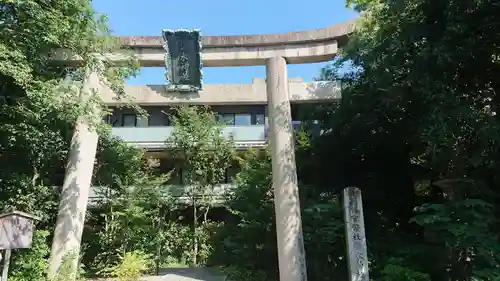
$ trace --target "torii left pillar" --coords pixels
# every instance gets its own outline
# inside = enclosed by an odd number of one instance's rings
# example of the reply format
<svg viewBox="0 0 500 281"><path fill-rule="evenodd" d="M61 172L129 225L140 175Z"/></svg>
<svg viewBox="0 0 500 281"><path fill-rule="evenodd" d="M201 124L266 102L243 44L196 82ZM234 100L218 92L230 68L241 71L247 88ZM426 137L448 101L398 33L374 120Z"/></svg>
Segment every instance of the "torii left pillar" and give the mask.
<svg viewBox="0 0 500 281"><path fill-rule="evenodd" d="M98 134L89 121L98 116L99 112L97 107L91 107L91 112L79 118L76 123L71 142L63 187L61 192L61 196L56 226L53 241L50 260L48 276L51 280L56 277L63 262L68 262L71 267L71 274L77 275L78 268L78 264L81 242L94 166L98 141ZM87 102L94 92L99 91L100 83L97 73L93 72L87 75L80 93L80 101Z"/></svg>
<svg viewBox="0 0 500 281"><path fill-rule="evenodd" d="M273 57L266 60L266 74L267 78L266 85L268 99L269 145L272 161L272 175L274 192L279 268L280 281L307 281L307 274L303 238L296 166L294 144L294 133L292 125L291 109L289 99L287 65L284 57Z"/></svg>

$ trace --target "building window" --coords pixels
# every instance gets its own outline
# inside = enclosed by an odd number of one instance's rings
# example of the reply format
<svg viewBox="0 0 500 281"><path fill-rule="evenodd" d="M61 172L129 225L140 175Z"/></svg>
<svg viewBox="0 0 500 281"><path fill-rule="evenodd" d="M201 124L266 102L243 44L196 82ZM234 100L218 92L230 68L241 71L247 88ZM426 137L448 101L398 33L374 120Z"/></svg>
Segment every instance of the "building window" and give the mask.
<svg viewBox="0 0 500 281"><path fill-rule="evenodd" d="M230 113L222 113L218 115L219 117L219 121L227 125L245 126L249 126L253 124L253 120L255 119L252 114L248 113L241 113L236 114Z"/></svg>
<svg viewBox="0 0 500 281"><path fill-rule="evenodd" d="M148 127L149 125L149 116L138 116L137 119L136 123L137 127Z"/></svg>
<svg viewBox="0 0 500 281"><path fill-rule="evenodd" d="M219 114L219 121L225 124L226 125L235 125L234 114Z"/></svg>
<svg viewBox="0 0 500 281"><path fill-rule="evenodd" d="M251 115L249 114L235 114L234 117L234 125L241 126L248 126L252 124L251 119L252 121Z"/></svg>
<svg viewBox="0 0 500 281"><path fill-rule="evenodd" d="M166 126L173 126L170 116L166 114L163 114L163 125Z"/></svg>
<svg viewBox="0 0 500 281"><path fill-rule="evenodd" d="M255 117L255 123L253 124L258 125L264 125L265 123L265 115L263 114L256 114Z"/></svg>
<svg viewBox="0 0 500 281"><path fill-rule="evenodd" d="M292 126L294 130L298 130L301 126L301 122L299 121L293 121L292 119Z"/></svg>
<svg viewBox="0 0 500 281"><path fill-rule="evenodd" d="M134 114L123 114L122 117L122 126L125 127L135 127L136 125L136 115Z"/></svg>

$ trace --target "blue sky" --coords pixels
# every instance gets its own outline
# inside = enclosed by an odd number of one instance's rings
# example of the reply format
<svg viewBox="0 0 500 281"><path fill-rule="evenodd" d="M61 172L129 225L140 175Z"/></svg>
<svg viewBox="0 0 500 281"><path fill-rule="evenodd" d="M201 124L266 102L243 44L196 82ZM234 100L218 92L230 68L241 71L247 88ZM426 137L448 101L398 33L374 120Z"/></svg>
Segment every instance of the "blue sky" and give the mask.
<svg viewBox="0 0 500 281"><path fill-rule="evenodd" d="M356 13L346 8L344 0L312 0L308 1L288 0L254 0L248 1L226 0L188 0L180 1L158 0L93 0L94 6L98 12L107 14L110 26L114 35L149 35L160 36L162 29L195 28L201 29L202 35L227 35L277 33L322 28L356 17ZM218 68L210 67L204 68L204 83L251 83L253 77L265 77L265 66L253 66L251 67L230 67ZM129 84L165 84L164 68L143 68L136 78L130 79ZM306 80L310 80L318 75L320 69L325 63L316 64L289 65L289 77L302 77Z"/></svg>

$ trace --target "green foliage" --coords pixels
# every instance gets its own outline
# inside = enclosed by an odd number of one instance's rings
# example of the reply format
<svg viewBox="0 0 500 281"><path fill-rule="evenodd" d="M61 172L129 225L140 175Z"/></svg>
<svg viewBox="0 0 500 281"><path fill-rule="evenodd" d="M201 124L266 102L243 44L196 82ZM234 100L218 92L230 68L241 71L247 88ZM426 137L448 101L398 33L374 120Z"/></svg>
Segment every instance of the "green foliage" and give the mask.
<svg viewBox="0 0 500 281"><path fill-rule="evenodd" d="M309 278L313 278L316 280L327 280L333 276L342 276L346 271L347 266L346 259L346 252L344 236L345 231L342 216L342 212L340 200L335 196L324 194L321 199L314 197L306 197L304 201L305 208L303 211L303 231L306 254L306 259Z"/></svg>
<svg viewBox="0 0 500 281"><path fill-rule="evenodd" d="M39 0L20 1L16 0L9 0L0 3L0 102L0 152L0 189L1 197L6 199L0 202L0 210L16 209L35 214L41 218L40 227L45 228L51 226L57 212L59 187L63 184L65 163L74 122L78 116L84 115L100 101L95 94L85 102L77 97L83 92L83 74L94 71L119 93L119 89L123 84L123 78L134 74L135 68L132 64L119 69L98 61L95 54L112 51L119 47L109 35L106 25L106 18L93 10L91 0L66 0L55 3ZM56 49L65 49L83 57L82 69L64 68L50 63L50 52ZM94 121L100 122L100 116L95 116Z"/></svg>
<svg viewBox="0 0 500 281"><path fill-rule="evenodd" d="M359 186L363 192L365 219L369 251L371 278L385 280L423 279L434 280L495 280L500 260L495 255L499 246L498 197L498 166L496 162L500 146L497 92L500 86L493 77L500 73L498 61L499 21L494 15L500 11L495 1L479 1L467 2L415 0L405 1L361 1L347 1L346 3L363 12L339 59L323 70L321 78L342 80L342 99L337 107L333 105L311 106L308 119L318 120L325 134L313 138L311 145L306 151L308 165L300 165L299 178L315 188L338 193L346 186Z"/></svg>
<svg viewBox="0 0 500 281"><path fill-rule="evenodd" d="M229 267L225 267L221 268L222 272L227 275L228 279L233 280L249 281L260 280L268 280L265 272L253 269L248 269L235 266L227 266Z"/></svg>
<svg viewBox="0 0 500 281"><path fill-rule="evenodd" d="M382 272L383 276L380 280L387 281L430 281L430 277L426 274L419 272L413 270L406 267L401 266L388 263L383 269Z"/></svg>
<svg viewBox="0 0 500 281"><path fill-rule="evenodd" d="M135 250L140 250L150 253L155 253L157 248L161 245L162 237L162 221L165 214L164 207L171 198L165 191L162 185L165 178L161 177L156 178L148 174L148 169L138 170L132 173L127 169L128 174L123 179L128 181L121 182L120 178L116 178L117 183L101 191L108 194L101 195L106 199L101 202L101 208L97 209L95 220L103 221L103 225L96 229L86 244L91 248L86 253L86 259L94 272L99 272L109 264L115 263L119 257L119 253ZM141 157L132 162L129 157L130 164L145 162ZM126 178L135 175L134 179Z"/></svg>
<svg viewBox="0 0 500 281"><path fill-rule="evenodd" d="M62 257L62 261L60 266L56 274L50 281L58 281L77 280L84 281L80 279L84 272L82 263L78 263L76 273L74 268L75 268L74 262L78 260L78 255L74 252L68 252Z"/></svg>
<svg viewBox="0 0 500 281"><path fill-rule="evenodd" d="M140 251L134 251L132 252L126 252L120 256L120 260L119 263L109 269L111 276L116 277L118 281L135 281L139 280L142 275L150 270L152 266L151 257L148 255Z"/></svg>
<svg viewBox="0 0 500 281"><path fill-rule="evenodd" d="M26 249L14 251L12 255L12 260L10 265L9 280L16 281L46 281L46 277L48 266L47 260L50 250L47 239L49 235L49 231L37 230L34 235L31 249Z"/></svg>
<svg viewBox="0 0 500 281"><path fill-rule="evenodd" d="M197 255L197 259L198 263L202 265L206 265L211 257L213 256L214 249L216 246L211 243L215 232L219 229L219 223L209 221L205 221L197 227L196 232L196 239L199 244Z"/></svg>
<svg viewBox="0 0 500 281"><path fill-rule="evenodd" d="M171 116L174 129L171 138L166 142L172 145L177 157L182 159L183 166L185 173L185 184L196 186L204 189L193 191L202 196L205 190L221 182L224 178L226 170L229 166L233 157L233 143L231 139L227 139L222 136L222 125L213 113L209 111L207 107L185 106L179 106Z"/></svg>
<svg viewBox="0 0 500 281"><path fill-rule="evenodd" d="M104 138L98 152L99 160L95 169L95 180L101 188L98 193L102 198L97 209L92 210L92 215L89 220L92 227L87 228L84 237L86 244L84 260L89 269L89 274L101 276L106 273L108 265L117 263L122 252L139 250L153 257L157 266L184 266L196 260L196 264L204 264L212 254L211 236L218 224L204 219L202 223L196 223L195 227L186 225L182 214L185 210L185 205L172 196L170 186L164 184L170 175L153 175L151 168L144 159L143 153L126 145L114 138ZM205 211L202 215L206 216L212 200L208 191L202 188L212 189L221 177L221 167L209 167L206 172L208 165L194 166L210 176L196 175L196 180L203 180L201 187L191 180L192 184L199 187L193 190L201 193L188 193L189 198L193 198L198 207ZM212 130L215 119L207 112L200 114L196 109L185 114L178 114L177 121L189 123L186 118L200 118L196 124ZM220 143L218 153L232 158L232 144L215 133L209 136L216 140L212 142L206 137L202 138L206 143ZM231 163L221 162L225 159L209 158L213 157L211 148L203 148L206 154L198 154L198 149L186 150L196 152L193 156L200 157L200 162L214 160L223 168ZM176 156L184 160L184 155L178 150ZM190 163L196 163L197 158L192 157ZM194 132L188 129L182 132L186 134ZM188 147L193 144L185 142L183 147ZM224 154L223 145L230 151ZM199 132L206 132L200 127ZM207 118L208 125L203 124ZM185 140L184 136L179 138Z"/></svg>
<svg viewBox="0 0 500 281"><path fill-rule="evenodd" d="M193 253L192 248L192 228L186 225L174 220L175 221L169 221L165 223L165 227L162 232L163 238L162 253L162 257L163 265L169 267L173 267L180 264L181 265L189 264L193 260L192 253Z"/></svg>
<svg viewBox="0 0 500 281"><path fill-rule="evenodd" d="M494 97L500 88L492 73L499 74L498 55L499 22L493 15L500 8L491 1L478 1L466 4L460 2L414 0L410 1L348 1L364 12L341 57L323 71L321 79L341 79L343 83L341 104L305 105L305 127L312 129L313 120L318 120L324 134L297 137L297 161L303 217L304 235L309 279L345 279L347 274L340 207L337 196L345 186L358 186L362 189L371 273L373 280L496 280L499 270L498 248L500 244L498 214L498 166L495 160L498 156L498 100ZM240 272L263 272L266 278L276 279L275 237L269 162L250 160L248 164L256 169L243 169L238 178L243 179L228 206L237 217L226 222L219 234L221 238L215 253L220 264L235 266ZM350 68L344 75L338 70L346 65ZM482 30L477 26L492 26Z"/></svg>
<svg viewBox="0 0 500 281"><path fill-rule="evenodd" d="M30 249L25 249L17 250L13 252L9 275L8 279L15 281L48 281L47 277L48 267L49 267L48 260L50 249L47 239L49 236L49 231L39 230L34 233L32 245ZM61 266L56 275L51 281L56 281L79 280L81 275L84 273L82 264L80 265L79 270L76 275L73 271L73 262L75 253L69 253L62 258Z"/></svg>
<svg viewBox="0 0 500 281"><path fill-rule="evenodd" d="M241 171L237 177L237 185L228 201L228 208L235 216L224 223L216 233L214 257L211 263L225 266L229 275L246 280L278 280L277 251L273 193L270 155L266 152L250 151L245 157L245 161ZM316 280L330 280L334 274L343 274L346 268L343 237L344 231L342 217L341 206L337 197L330 194L323 194L316 196L314 192L308 191L311 187L300 187L302 198L302 218L309 278Z"/></svg>
<svg viewBox="0 0 500 281"><path fill-rule="evenodd" d="M273 198L270 156L266 153L260 153L256 151L250 151L245 157L245 162L236 180L236 186L229 198L227 208L236 216L223 224L216 234L214 245L215 249L214 256L210 262L214 264L220 264L240 269L247 274L254 273L260 275L262 271L267 274L266 278L277 278L277 255ZM251 278L258 276L247 276Z"/></svg>
<svg viewBox="0 0 500 281"><path fill-rule="evenodd" d="M0 198L0 210L15 209L34 214L41 218L38 228L52 230L58 208L60 187L63 182L69 144L75 122L80 116L87 116L101 135L94 183L114 186L117 179L138 177L134 170L144 171L140 157L126 158L132 155L139 156L139 151L128 148L110 136L102 122L101 114L89 115L101 104L98 95L83 88L85 79L90 72L95 72L104 83L119 94L123 94L123 78L135 74L136 66L133 60L129 64L119 68L113 67L106 61L101 61L96 54L115 51L119 46L118 42L109 35L105 17L95 12L89 0L71 0L57 1L31 0L27 1L10 0L0 3L0 67L0 152ZM52 51L64 49L81 57L83 61L80 68L62 67L51 62ZM29 257L18 276L32 275L32 261ZM37 275L31 278L39 278L46 270L37 270ZM42 254L35 248L33 254Z"/></svg>
<svg viewBox="0 0 500 281"><path fill-rule="evenodd" d="M490 234L490 228L497 220L493 211L493 205L489 204L482 200L476 199L464 199L464 200L449 202L444 204L424 204L416 209L417 215L411 220L425 228L425 235L428 241L442 247L440 252L434 254L435 261L442 260L440 263L448 264L450 271L457 276L471 275L479 278L492 279L500 277L499 263L500 243L497 236Z"/></svg>
<svg viewBox="0 0 500 281"><path fill-rule="evenodd" d="M145 159L144 151L133 147L124 142L117 137L111 135L111 131L107 130L100 134L100 140L97 152L97 162L94 166L94 172L93 177L94 185L101 186L107 186L114 190L121 190L123 185L129 185L142 184L146 181L151 181L154 183L163 180L162 177L154 176L152 172L152 168Z"/></svg>
<svg viewBox="0 0 500 281"><path fill-rule="evenodd" d="M234 155L234 146L233 141L222 136L222 123L219 122L216 117L207 107L185 106L179 106L175 110L171 117L174 129L170 138L166 142L173 147L174 159L177 159L182 165L184 184L188 186L187 191L189 197L199 201L192 204L203 204L205 209L205 215L212 203L215 192L214 188L224 180L226 171L231 165Z"/></svg>
<svg viewBox="0 0 500 281"><path fill-rule="evenodd" d="M192 262L195 266L199 264L200 246L200 233L198 229L198 218L199 220L198 208L202 207L204 223L208 220L208 212L213 205L217 194L215 191L216 186L223 182L227 170L231 165L234 158L234 144L232 139L225 138L222 134L222 123L219 122L216 117L207 107L185 106L178 106L175 110L171 117L174 127L171 137L167 140L167 144L172 145L174 156L182 165L183 178L183 182L186 186L186 192L191 201L193 208L193 230L192 234L193 244Z"/></svg>

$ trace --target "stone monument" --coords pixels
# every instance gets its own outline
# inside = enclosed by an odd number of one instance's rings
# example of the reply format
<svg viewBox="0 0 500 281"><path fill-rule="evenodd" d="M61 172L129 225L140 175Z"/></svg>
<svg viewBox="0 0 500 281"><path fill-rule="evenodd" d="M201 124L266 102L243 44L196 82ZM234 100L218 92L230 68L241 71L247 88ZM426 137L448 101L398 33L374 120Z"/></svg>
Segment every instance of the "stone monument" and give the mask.
<svg viewBox="0 0 500 281"><path fill-rule="evenodd" d="M365 233L362 202L361 191L355 187L346 187L343 192L343 203L345 227L346 230L347 254L349 281L369 281L369 275L366 240Z"/></svg>

